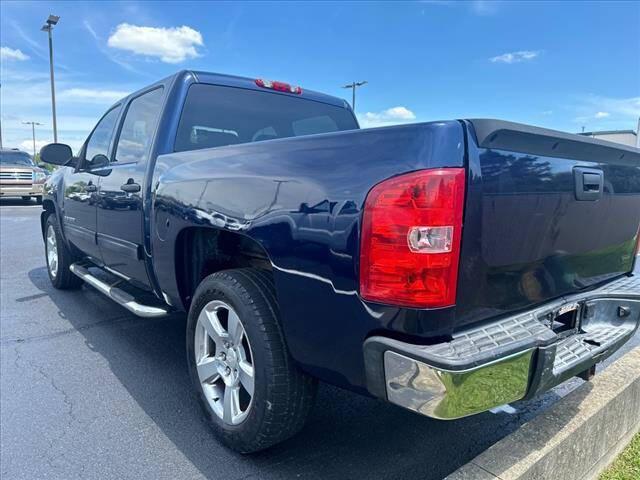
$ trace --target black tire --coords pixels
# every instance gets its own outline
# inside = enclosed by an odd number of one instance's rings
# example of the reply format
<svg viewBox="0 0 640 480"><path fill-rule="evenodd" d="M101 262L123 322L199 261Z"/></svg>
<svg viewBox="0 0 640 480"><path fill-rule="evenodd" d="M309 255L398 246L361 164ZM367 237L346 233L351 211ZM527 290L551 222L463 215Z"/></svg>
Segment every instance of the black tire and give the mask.
<svg viewBox="0 0 640 480"><path fill-rule="evenodd" d="M56 215L52 213L46 218L44 239L45 241L45 260L47 264L47 269L52 285L57 289L65 290L78 288L82 285L83 281L69 270L69 266L77 260L69 250L66 245L61 235L59 226L57 220ZM50 227L55 232L58 258L57 270L55 274L52 273L47 256L48 255L47 236Z"/></svg>
<svg viewBox="0 0 640 480"><path fill-rule="evenodd" d="M317 389L317 380L305 374L295 365L288 352L278 318L279 314L271 273L251 268L218 271L205 278L196 290L187 320L187 352L189 372L200 403L217 437L228 447L242 454L260 451L283 441L297 433L304 425L313 405ZM214 300L220 300L231 306L240 318L251 347L255 374L255 385L249 413L241 423L233 425L224 422L212 409L204 395L196 369L195 346L195 335L198 316L205 305Z"/></svg>
<svg viewBox="0 0 640 480"><path fill-rule="evenodd" d="M43 197L41 196L36 196L36 202L38 205L42 205L42 201Z"/></svg>

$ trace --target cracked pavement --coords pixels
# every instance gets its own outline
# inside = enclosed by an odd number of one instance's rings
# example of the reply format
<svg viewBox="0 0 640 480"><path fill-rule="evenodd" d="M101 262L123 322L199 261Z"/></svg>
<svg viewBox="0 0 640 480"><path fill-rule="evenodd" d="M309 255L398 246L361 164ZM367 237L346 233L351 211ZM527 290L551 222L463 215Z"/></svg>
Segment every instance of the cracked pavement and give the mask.
<svg viewBox="0 0 640 480"><path fill-rule="evenodd" d="M139 319L87 286L78 291L63 292L52 289L47 276L39 223L40 207L2 198L0 208L0 476L4 479L90 479L95 478L176 479L252 479L313 478L440 479L462 465L580 384L576 378L534 401L514 403L515 413L482 414L454 422L437 422L384 403L322 385L309 423L299 436L266 452L248 457L234 454L218 444L205 423L190 387L185 361L184 318L177 316L159 320ZM623 348L625 352L640 344L638 334Z"/></svg>

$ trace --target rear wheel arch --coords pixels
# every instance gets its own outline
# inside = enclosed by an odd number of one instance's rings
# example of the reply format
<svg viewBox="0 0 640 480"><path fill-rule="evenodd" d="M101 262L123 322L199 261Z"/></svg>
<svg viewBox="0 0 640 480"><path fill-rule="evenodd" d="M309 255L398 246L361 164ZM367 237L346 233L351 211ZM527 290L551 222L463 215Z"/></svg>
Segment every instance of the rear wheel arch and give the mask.
<svg viewBox="0 0 640 480"><path fill-rule="evenodd" d="M257 240L244 234L221 229L206 227L187 227L179 232L175 244L174 266L179 295L185 310L188 310L195 291L202 280L208 276L219 271L236 268L255 268L273 274L272 263L266 250Z"/></svg>

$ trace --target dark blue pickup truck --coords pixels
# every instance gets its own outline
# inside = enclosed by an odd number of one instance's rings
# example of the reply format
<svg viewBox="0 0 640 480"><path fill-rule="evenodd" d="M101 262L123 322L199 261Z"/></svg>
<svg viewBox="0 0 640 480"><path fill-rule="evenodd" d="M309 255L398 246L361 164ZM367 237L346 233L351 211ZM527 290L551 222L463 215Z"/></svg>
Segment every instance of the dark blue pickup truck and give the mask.
<svg viewBox="0 0 640 480"><path fill-rule="evenodd" d="M573 376L591 377L597 364L631 337L640 323L640 277L632 274L640 233L640 150L570 134L494 120L454 120L362 130L346 101L280 82L185 71L147 87L114 104L97 124L77 156L64 144L50 144L41 150L42 160L62 166L46 184L42 225L49 274L54 287L69 290L86 282L138 316L153 317L187 311L187 361L196 392L215 431L228 446L245 453L265 449L302 429L313 402L318 379L440 419L455 419L536 395Z"/></svg>

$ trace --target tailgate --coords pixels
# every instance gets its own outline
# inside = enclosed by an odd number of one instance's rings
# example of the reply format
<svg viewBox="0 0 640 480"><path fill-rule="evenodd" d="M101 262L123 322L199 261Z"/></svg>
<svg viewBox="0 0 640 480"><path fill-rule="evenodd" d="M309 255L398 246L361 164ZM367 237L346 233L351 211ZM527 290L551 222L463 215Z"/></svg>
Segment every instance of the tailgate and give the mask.
<svg viewBox="0 0 640 480"><path fill-rule="evenodd" d="M494 120L471 120L467 122L470 171L465 213L457 306L459 325L527 308L564 295L586 290L611 280L632 270L640 220L640 149L554 131Z"/></svg>

